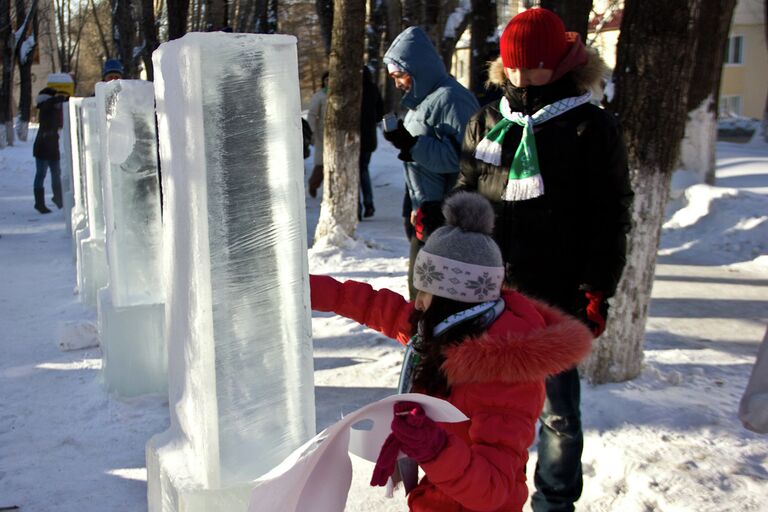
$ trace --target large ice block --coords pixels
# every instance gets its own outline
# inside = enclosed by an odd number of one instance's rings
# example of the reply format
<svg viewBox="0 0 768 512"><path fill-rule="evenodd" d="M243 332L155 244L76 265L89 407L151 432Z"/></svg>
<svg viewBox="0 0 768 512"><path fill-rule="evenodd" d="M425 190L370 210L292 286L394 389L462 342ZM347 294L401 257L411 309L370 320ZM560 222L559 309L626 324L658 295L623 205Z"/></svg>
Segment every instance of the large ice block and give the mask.
<svg viewBox="0 0 768 512"><path fill-rule="evenodd" d="M70 215L70 222L73 245L73 257L77 262L77 232L87 228L87 218L85 200L85 176L84 171L85 165L82 105L83 98L70 98L68 105L68 116L71 171L72 207Z"/></svg>
<svg viewBox="0 0 768 512"><path fill-rule="evenodd" d="M78 256L80 272L78 279L78 286L82 303L96 308L98 290L107 285L107 266L105 246L105 228L103 210L102 186L99 163L100 146L95 98L87 98L82 101L83 131L83 138L85 162L85 185L88 225L87 233L81 233Z"/></svg>
<svg viewBox="0 0 768 512"><path fill-rule="evenodd" d="M314 399L299 94L295 37L291 36L211 33L194 33L160 46L153 55L164 203L164 274L167 278L166 329L169 351L170 430L151 439L147 446L149 511L247 510L250 482L268 471L315 433Z"/></svg>
<svg viewBox="0 0 768 512"><path fill-rule="evenodd" d="M103 379L107 389L121 396L134 396L143 394L167 392L167 356L163 334L164 296L160 277L161 235L160 200L154 108L154 91L151 83L139 80L118 80L96 83L96 101L98 114L107 261L109 278L107 286L98 292L98 317L103 359Z"/></svg>

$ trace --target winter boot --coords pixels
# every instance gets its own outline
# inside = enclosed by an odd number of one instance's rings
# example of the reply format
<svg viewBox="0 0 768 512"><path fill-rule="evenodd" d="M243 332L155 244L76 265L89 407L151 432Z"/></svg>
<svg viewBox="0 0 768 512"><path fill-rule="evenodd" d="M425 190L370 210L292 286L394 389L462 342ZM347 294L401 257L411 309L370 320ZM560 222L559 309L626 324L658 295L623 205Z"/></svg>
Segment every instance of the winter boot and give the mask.
<svg viewBox="0 0 768 512"><path fill-rule="evenodd" d="M51 210L47 208L45 204L44 193L44 188L34 188L35 203L34 208L43 214L51 213Z"/></svg>
<svg viewBox="0 0 768 512"><path fill-rule="evenodd" d="M62 209L63 205L62 196L62 191L61 184L55 185L54 183L53 187L53 191L52 202L59 208L57 209Z"/></svg>

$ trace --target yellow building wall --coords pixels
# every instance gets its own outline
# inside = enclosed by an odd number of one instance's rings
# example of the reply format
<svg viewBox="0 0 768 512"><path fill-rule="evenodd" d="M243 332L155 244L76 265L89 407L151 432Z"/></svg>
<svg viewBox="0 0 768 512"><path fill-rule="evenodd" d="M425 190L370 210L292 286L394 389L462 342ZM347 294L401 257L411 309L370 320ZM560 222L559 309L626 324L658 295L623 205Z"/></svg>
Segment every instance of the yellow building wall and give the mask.
<svg viewBox="0 0 768 512"><path fill-rule="evenodd" d="M740 96L742 100L742 116L762 119L768 90L768 52L766 48L765 34L763 24L734 25L731 31L730 36L743 36L743 64L726 64L723 68L721 80L720 96Z"/></svg>

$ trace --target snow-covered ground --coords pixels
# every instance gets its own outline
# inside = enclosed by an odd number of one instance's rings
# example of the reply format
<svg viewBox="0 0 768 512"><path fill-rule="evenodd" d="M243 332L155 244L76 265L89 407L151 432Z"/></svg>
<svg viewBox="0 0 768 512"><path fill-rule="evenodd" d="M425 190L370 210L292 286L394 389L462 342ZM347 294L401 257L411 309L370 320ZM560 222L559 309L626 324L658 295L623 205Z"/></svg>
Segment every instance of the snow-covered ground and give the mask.
<svg viewBox="0 0 768 512"><path fill-rule="evenodd" d="M743 429L735 414L768 318L768 145L759 143L718 145L718 186L691 186L674 204L664 230L649 320L644 372L635 381L594 387L584 383L583 394L585 487L579 510L636 512L660 511L768 511L768 438ZM107 395L98 380L102 357L98 348L62 352L58 346L66 323L95 320L95 312L81 305L74 293L75 270L62 212L41 216L32 207L31 185L34 173L30 142L0 151L0 508L18 506L22 512L146 511L144 442L168 426L167 400L154 396L122 401ZM394 392L402 353L398 344L344 319L317 313L313 320L318 431L333 423L343 414ZM403 186L400 163L387 143L383 141L371 164L377 215L359 224L359 240L344 250L314 249L310 252L310 271L365 281L406 293L407 248L400 215ZM355 459L355 474L347 511L385 511L406 509L400 493L391 501L367 485L372 464ZM320 199L306 199L310 240L319 212ZM531 448L531 473L536 456Z"/></svg>

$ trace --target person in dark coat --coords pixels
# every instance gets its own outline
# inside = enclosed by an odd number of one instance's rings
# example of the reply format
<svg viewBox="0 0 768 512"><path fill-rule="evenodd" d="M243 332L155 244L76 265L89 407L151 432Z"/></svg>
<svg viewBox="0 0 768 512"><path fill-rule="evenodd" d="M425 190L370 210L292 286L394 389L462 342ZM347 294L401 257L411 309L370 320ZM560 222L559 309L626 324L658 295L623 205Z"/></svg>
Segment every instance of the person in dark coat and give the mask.
<svg viewBox="0 0 768 512"><path fill-rule="evenodd" d="M52 211L46 207L44 193L44 181L49 167L51 172L51 183L53 194L52 201L60 210L63 206L60 174L59 131L63 124L62 105L69 98L65 95L59 95L55 89L47 87L40 91L36 99L36 106L39 110L39 128L33 146L33 155L36 160L36 173L34 181L34 193L35 201L34 208L42 214L46 214Z"/></svg>
<svg viewBox="0 0 768 512"><path fill-rule="evenodd" d="M377 146L377 126L384 113L382 98L368 66L363 66L363 76L360 125L360 187L362 195L362 203L359 208L359 217L364 218L372 217L375 211L372 187L369 169L370 159Z"/></svg>
<svg viewBox="0 0 768 512"><path fill-rule="evenodd" d="M507 283L522 293L553 305L581 319L598 336L604 328L608 307L606 300L614 294L625 263L626 237L631 225L631 203L633 198L620 126L615 116L590 102L590 90L598 87L605 67L597 54L586 49L577 33L566 33L562 22L552 11L535 7L515 16L505 28L500 42L501 56L489 69L490 80L503 89L503 98L482 108L469 122L464 136L457 189L479 192L492 202L497 216L495 239L501 248L507 271ZM578 372L574 367L547 380L547 400L542 414L532 507L535 512L572 511L582 489L581 455L583 439L580 416L580 384Z"/></svg>

